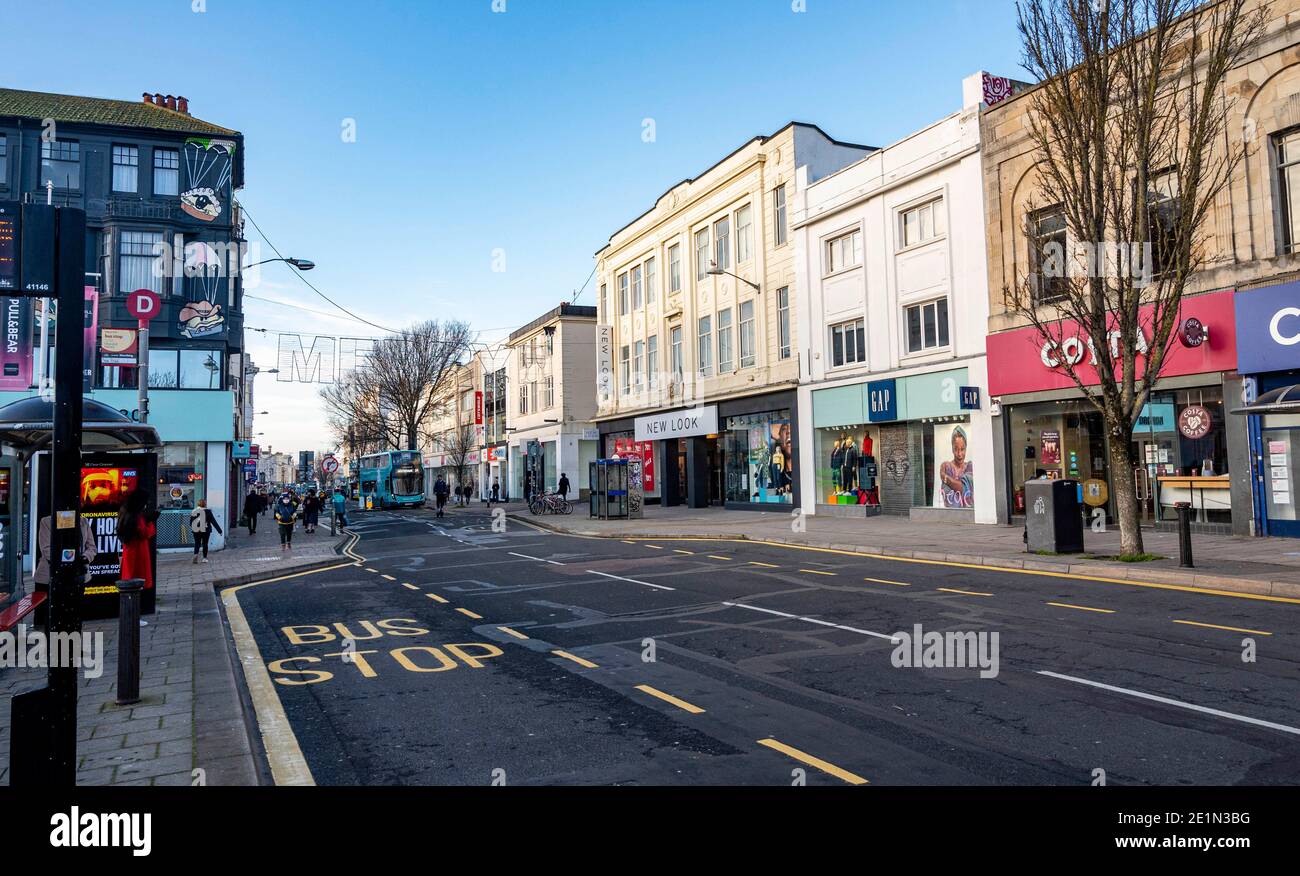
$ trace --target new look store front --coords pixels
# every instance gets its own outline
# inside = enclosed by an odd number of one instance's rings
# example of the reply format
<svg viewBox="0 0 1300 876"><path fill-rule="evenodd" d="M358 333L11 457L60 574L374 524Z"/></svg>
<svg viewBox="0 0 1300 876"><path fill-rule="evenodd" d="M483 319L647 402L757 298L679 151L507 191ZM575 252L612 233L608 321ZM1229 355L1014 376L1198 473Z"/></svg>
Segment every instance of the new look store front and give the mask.
<svg viewBox="0 0 1300 876"><path fill-rule="evenodd" d="M1243 532L1249 525L1250 507L1245 423L1228 415L1225 399L1232 403L1240 396L1232 290L1185 298L1161 376L1138 416L1129 445L1143 525L1173 527L1176 503L1191 502L1194 529L1218 533ZM1098 383L1089 341L1080 327L1067 321L1060 335L1047 342L1033 326L994 334L988 337L990 391L1001 410L995 421L1005 450L999 482L999 519L1015 521L1024 515L1024 483L1036 477L1078 479L1089 517L1115 521L1109 440L1102 416L1076 385L1061 363L1068 357L1087 386ZM1145 337L1150 338L1149 324L1144 324Z"/></svg>
<svg viewBox="0 0 1300 876"><path fill-rule="evenodd" d="M777 510L791 507L798 499L795 440L798 430L796 393L792 390L601 423L601 450L605 459L635 451L647 459L645 492L648 503L657 501L666 506L685 505L694 508L717 506L735 510Z"/></svg>

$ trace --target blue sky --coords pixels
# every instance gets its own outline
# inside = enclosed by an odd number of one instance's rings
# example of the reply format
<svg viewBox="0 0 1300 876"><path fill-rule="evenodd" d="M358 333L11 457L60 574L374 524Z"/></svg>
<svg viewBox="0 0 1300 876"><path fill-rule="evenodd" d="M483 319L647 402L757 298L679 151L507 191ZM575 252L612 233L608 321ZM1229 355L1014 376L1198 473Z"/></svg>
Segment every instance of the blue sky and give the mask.
<svg viewBox="0 0 1300 876"><path fill-rule="evenodd" d="M136 100L144 90L186 95L194 115L245 133L246 185L240 200L281 252L318 262L309 278L329 295L378 325L394 327L422 318L466 319L490 341L570 297L589 277L596 249L672 184L701 171L754 135L770 133L792 119L813 122L837 139L883 146L959 108L962 77L980 69L1023 79L1012 0L805 0L806 12L793 12L791 0L507 0L504 12L493 12L493 0L278 0L121 0L116 3L0 0L0 30L6 34L6 86ZM300 307L248 300L247 325L308 334L374 335L374 327L319 315L334 310L279 265L268 265L254 294ZM320 448L328 441L313 390L259 377L257 428L276 449ZM249 347L262 368L274 365L274 335L249 335ZM642 140L642 122L654 119L655 142ZM355 120L356 142L343 142L345 120ZM504 250L505 271L493 271L493 251ZM579 303L595 303L590 285Z"/></svg>

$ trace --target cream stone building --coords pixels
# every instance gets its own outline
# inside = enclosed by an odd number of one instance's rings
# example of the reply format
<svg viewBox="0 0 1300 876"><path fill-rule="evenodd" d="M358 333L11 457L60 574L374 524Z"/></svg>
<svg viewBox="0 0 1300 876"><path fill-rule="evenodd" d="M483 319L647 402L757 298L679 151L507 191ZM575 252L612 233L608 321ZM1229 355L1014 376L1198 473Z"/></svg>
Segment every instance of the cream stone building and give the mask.
<svg viewBox="0 0 1300 876"><path fill-rule="evenodd" d="M1206 265L1191 281L1179 315L1180 338L1198 326L1209 331L1183 345L1178 339L1130 441L1144 525L1172 526L1175 502L1192 502L1196 527L1208 531L1300 536L1296 486L1300 476L1300 410L1233 414L1258 396L1300 383L1300 70L1300 0L1273 0L1264 34L1251 56L1227 74L1223 97L1231 105L1227 136L1248 146L1249 154L1203 225ZM1077 246L1056 207L1039 197L1035 163L1040 159L1025 122L1035 92L1028 88L982 113L989 268L989 389L997 411L998 519L1017 521L1024 511L1023 484L1038 472L1081 480L1091 516L1114 519L1113 497L1109 498L1109 438L1099 415L1060 369L1024 317L1009 308L1003 291L1030 282L1049 292L1051 287L1035 275L1039 246L1056 239L1070 252ZM1177 168L1171 168L1154 184L1155 198L1177 186ZM1065 336L1060 343L1063 354L1086 353L1088 339ZM1051 309L1049 293L1038 306Z"/></svg>
<svg viewBox="0 0 1300 876"><path fill-rule="evenodd" d="M796 184L796 168L806 167L809 184L869 154L871 147L835 141L814 125L792 122L771 135L754 137L704 172L672 187L646 212L613 234L597 255L597 421L602 456L634 451L645 457L645 493L652 501L701 507L770 508L798 501L794 441L798 431L797 391L803 342L796 334L796 272L790 212Z"/></svg>

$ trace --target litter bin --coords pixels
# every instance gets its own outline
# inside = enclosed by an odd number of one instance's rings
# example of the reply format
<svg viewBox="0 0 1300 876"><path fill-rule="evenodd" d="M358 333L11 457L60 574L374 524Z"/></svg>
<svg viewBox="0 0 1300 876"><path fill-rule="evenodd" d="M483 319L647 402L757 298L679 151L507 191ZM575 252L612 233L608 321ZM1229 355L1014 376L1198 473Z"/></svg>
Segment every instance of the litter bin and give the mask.
<svg viewBox="0 0 1300 876"><path fill-rule="evenodd" d="M1025 482L1027 549L1031 552L1071 553L1083 552L1083 520L1079 498L1079 485L1076 480L1068 479L1052 480L1040 479Z"/></svg>

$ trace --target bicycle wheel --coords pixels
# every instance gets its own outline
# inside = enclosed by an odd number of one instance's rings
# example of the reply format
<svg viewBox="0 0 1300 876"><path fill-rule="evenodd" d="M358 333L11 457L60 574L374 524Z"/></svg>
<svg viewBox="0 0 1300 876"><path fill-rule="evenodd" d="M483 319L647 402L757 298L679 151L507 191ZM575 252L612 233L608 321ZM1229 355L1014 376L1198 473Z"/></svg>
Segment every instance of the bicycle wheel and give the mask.
<svg viewBox="0 0 1300 876"><path fill-rule="evenodd" d="M566 499L560 499L560 513L566 515L572 514L573 509L573 504Z"/></svg>
<svg viewBox="0 0 1300 876"><path fill-rule="evenodd" d="M534 515L538 515L544 513L545 509L544 503L539 498L533 498L529 504L529 510Z"/></svg>

